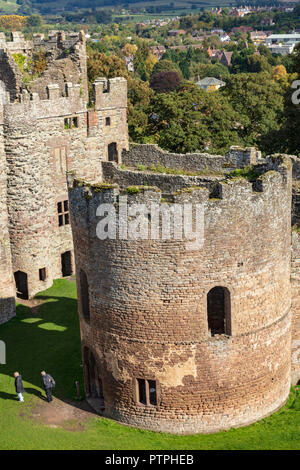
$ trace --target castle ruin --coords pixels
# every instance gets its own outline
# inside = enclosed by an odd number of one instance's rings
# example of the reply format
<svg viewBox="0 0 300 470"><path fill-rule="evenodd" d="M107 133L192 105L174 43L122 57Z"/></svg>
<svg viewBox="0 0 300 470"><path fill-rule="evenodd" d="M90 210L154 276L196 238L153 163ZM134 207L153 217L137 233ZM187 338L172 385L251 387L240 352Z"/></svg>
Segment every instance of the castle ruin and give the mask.
<svg viewBox="0 0 300 470"><path fill-rule="evenodd" d="M83 33L66 35L57 31L47 39L37 34L31 43L16 33L10 42L0 36L0 79L2 83L0 175L1 278L0 323L9 320L14 314L15 295L27 299L50 286L54 279L76 273L86 395L90 401L104 416L147 429L178 433L211 432L249 424L277 410L287 399L291 383L296 384L300 378L300 335L299 326L300 304L300 233L290 228L300 223L300 158L277 154L263 159L257 150L234 147L224 156L201 153L180 155L166 152L153 145L128 144L126 113L127 103L127 85L124 79L98 79L93 85L93 104L89 103L86 70L85 38ZM187 249L188 240L185 236L175 239L131 239L119 235L121 225L116 228L116 238L100 239L97 233L99 207L110 203L117 215L124 197L130 207L142 203L147 210L153 204L172 209L175 205L198 204L203 208L203 245L199 248ZM25 84L13 54L25 54L29 57L40 49L46 51L47 67L38 77ZM242 170L252 165L252 175L231 176L234 169ZM159 165L176 170L176 175L154 171ZM151 212L146 221L150 227L153 222Z"/></svg>

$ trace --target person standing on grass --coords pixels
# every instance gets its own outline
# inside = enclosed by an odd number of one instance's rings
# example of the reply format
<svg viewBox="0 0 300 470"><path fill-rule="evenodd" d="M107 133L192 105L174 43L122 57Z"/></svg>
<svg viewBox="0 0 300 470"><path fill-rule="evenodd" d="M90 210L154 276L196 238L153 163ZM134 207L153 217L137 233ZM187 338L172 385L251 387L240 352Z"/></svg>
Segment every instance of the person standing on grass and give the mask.
<svg viewBox="0 0 300 470"><path fill-rule="evenodd" d="M18 396L19 400L19 402L24 402L24 396L23 398L24 389L22 380L22 376L18 373L20 372L16 372L14 373L15 381L15 386L16 392Z"/></svg>
<svg viewBox="0 0 300 470"><path fill-rule="evenodd" d="M52 395L52 389L54 388L55 384L55 382L52 376L44 371L41 372L43 384L46 394L46 398L48 402L51 402L53 400Z"/></svg>

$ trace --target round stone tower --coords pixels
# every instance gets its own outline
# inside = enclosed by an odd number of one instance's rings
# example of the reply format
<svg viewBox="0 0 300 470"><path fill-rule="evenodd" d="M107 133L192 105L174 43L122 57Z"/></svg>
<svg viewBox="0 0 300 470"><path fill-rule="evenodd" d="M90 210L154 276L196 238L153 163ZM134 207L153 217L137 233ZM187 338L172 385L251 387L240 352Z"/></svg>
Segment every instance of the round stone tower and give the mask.
<svg viewBox="0 0 300 470"><path fill-rule="evenodd" d="M269 157L253 168L257 174L252 179L223 177L218 182L207 179L196 186L162 194L160 187L172 188L172 177L179 181L177 175L156 175L156 187L132 186L136 173L118 169L122 185L107 184L87 185L75 180L69 193L76 266L86 393L96 401L106 417L151 430L179 433L207 433L249 424L275 411L286 401L289 392L291 355L290 330L291 320L290 265L291 164L287 157Z"/></svg>

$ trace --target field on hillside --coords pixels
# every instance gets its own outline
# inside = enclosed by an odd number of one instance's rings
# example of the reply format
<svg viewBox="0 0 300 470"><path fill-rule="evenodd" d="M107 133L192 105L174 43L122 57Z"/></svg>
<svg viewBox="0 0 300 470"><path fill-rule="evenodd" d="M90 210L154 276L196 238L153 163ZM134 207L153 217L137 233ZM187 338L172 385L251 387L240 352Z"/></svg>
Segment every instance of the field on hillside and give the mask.
<svg viewBox="0 0 300 470"><path fill-rule="evenodd" d="M16 0L11 0L3 1L5 0L0 0L0 14L11 14L15 13L19 6L19 5L16 4Z"/></svg>
<svg viewBox="0 0 300 470"><path fill-rule="evenodd" d="M0 338L7 344L7 364L0 367L0 449L75 449L136 450L140 449L159 450L234 449L300 449L300 387L293 387L288 403L274 415L248 427L210 435L177 436L140 430L125 426L82 410L84 402L76 401L74 384L77 379L82 384L82 372L79 329L77 313L76 288L74 280L57 280L52 288L39 294L36 299L43 303L32 309L19 305L17 317L5 325L0 326ZM40 373L44 368L56 379L55 399L50 405L44 401ZM17 370L22 374L26 391L25 395L25 403L19 403L16 398L12 373Z"/></svg>

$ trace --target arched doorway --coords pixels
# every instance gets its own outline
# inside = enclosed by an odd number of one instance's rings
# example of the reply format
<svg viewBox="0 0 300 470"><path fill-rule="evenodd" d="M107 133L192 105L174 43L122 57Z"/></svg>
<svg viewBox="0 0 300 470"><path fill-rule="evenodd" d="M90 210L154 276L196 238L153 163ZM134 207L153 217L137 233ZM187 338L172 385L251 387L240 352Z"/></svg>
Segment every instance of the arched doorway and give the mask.
<svg viewBox="0 0 300 470"><path fill-rule="evenodd" d="M113 142L108 145L108 161L114 162L118 163L118 156L117 143L115 142Z"/></svg>
<svg viewBox="0 0 300 470"><path fill-rule="evenodd" d="M18 271L14 273L15 282L16 286L16 293L17 297L23 299L27 300L28 298L28 281L26 272Z"/></svg>
<svg viewBox="0 0 300 470"><path fill-rule="evenodd" d="M229 290L225 287L220 286L216 286L209 291L207 295L207 306L208 328L211 336L223 334L230 335L231 333L231 315L230 294Z"/></svg>
<svg viewBox="0 0 300 470"><path fill-rule="evenodd" d="M94 402L94 400L98 400L96 407L103 411L104 408L104 399L102 378L101 377L99 368L96 363L94 355L88 347L84 347L83 355L84 365L85 384L86 396Z"/></svg>

